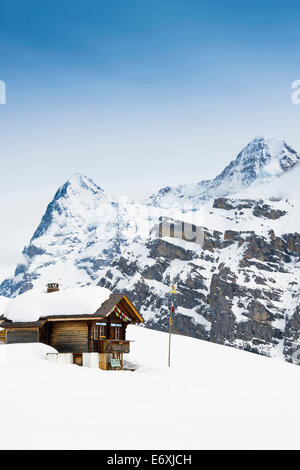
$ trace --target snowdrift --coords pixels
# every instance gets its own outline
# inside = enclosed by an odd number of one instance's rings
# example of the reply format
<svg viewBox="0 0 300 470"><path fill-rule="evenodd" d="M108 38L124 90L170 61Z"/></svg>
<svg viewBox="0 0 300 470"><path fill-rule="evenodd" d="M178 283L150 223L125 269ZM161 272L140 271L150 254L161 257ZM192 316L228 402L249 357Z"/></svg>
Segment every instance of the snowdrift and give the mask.
<svg viewBox="0 0 300 470"><path fill-rule="evenodd" d="M49 349L43 345L0 345L0 400L2 404L0 427L0 447L14 449L127 449L131 448L148 449L181 449L300 448L300 403L299 399L300 369L296 366L231 348L181 336L172 336L172 367L167 369L168 334L129 325L128 338L135 340L127 362L136 367L136 372L109 372L70 365L55 364L41 359ZM124 432L116 432L116 424L123 428L125 422Z"/></svg>

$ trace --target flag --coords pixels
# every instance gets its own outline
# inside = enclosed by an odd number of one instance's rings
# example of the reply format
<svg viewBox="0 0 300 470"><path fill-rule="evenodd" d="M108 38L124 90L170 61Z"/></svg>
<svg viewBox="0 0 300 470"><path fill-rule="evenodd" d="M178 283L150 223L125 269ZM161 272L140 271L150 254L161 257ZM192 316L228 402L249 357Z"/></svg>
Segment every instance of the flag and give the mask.
<svg viewBox="0 0 300 470"><path fill-rule="evenodd" d="M171 316L174 312L175 314L175 287L176 286L172 285L171 296Z"/></svg>

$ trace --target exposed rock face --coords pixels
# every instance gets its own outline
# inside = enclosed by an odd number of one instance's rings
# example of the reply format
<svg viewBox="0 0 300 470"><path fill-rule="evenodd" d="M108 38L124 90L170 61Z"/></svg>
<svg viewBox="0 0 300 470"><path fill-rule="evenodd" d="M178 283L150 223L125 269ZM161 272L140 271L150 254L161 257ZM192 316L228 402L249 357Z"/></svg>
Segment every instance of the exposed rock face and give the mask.
<svg viewBox="0 0 300 470"><path fill-rule="evenodd" d="M213 207L219 209L230 210L234 209L240 211L252 208L252 214L257 217L260 217L275 220L285 215L287 212L279 209L274 209L269 205L262 202L264 201L254 201L249 199L241 200L235 200L227 198L218 198L214 200Z"/></svg>
<svg viewBox="0 0 300 470"><path fill-rule="evenodd" d="M284 335L284 355L286 360L290 362L300 362L300 309L298 306L294 312L292 316L286 320Z"/></svg>
<svg viewBox="0 0 300 470"><path fill-rule="evenodd" d="M126 284L125 280L129 280L133 274L136 281L127 293L145 316L147 327L168 331L169 286L172 282L176 282L176 312L174 326L176 332L219 343L234 346L265 355L284 357L290 361L292 352L291 342L300 339L300 315L296 309L299 289L298 279L291 267L299 257L299 234L290 234L276 238L272 232L267 238L250 232L227 231L223 233L206 231L203 251L193 243L185 242L185 247L171 247L171 243L163 239L155 240L148 243L148 256L143 263L137 263L134 267L123 259L131 258L128 253L120 261L116 260L110 273L100 280L100 285L115 289ZM171 275L177 263L176 275ZM288 292L282 288L282 284L288 286ZM155 316L150 314L155 311Z"/></svg>
<svg viewBox="0 0 300 470"><path fill-rule="evenodd" d="M194 256L194 252L190 250L187 250L181 247L167 242L161 239L157 239L152 242L148 243L147 246L150 250L149 253L150 257L155 259L158 258L164 258L168 260L177 260L175 259L181 260L188 261L192 260Z"/></svg>
<svg viewBox="0 0 300 470"><path fill-rule="evenodd" d="M255 201L248 199L240 200L236 200L228 198L218 198L214 200L213 205L214 208L229 210L235 209L238 210L247 209L251 208L255 205Z"/></svg>

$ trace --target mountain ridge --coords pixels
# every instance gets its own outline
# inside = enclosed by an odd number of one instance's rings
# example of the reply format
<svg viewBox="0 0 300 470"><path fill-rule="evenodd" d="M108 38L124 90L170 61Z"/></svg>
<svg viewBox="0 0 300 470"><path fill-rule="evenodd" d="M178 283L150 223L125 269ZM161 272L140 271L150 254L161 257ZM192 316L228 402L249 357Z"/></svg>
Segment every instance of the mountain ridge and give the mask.
<svg viewBox="0 0 300 470"><path fill-rule="evenodd" d="M195 184L181 185L172 188L170 187L163 188L148 198L148 204L163 207L169 207L178 205L190 209L200 203L203 203L210 199L217 197L224 197L238 192L248 187L255 181L259 179L267 182L287 171L300 161L300 156L296 151L286 144L286 142L267 137L258 136L247 144L238 155L235 160L233 160L214 178L210 180L204 180Z"/></svg>
<svg viewBox="0 0 300 470"><path fill-rule="evenodd" d="M170 284L176 284L176 313L173 326L175 332L291 361L293 343L300 338L300 319L298 310L300 286L300 230L296 222L300 203L298 184L300 167L298 154L283 142L269 141L270 152L263 139L250 142L232 163L221 172L223 182L237 182L234 189L240 193L218 197L199 198L199 194L191 193L194 199L188 210L179 206L167 208L115 201L90 179L80 174L74 176L58 189L34 235L23 251L25 262L17 266L15 276L1 283L0 295L13 297L32 288L43 290L47 282L59 282L63 288L91 285L99 285L128 295L146 319L146 327L168 331ZM177 229L183 220L197 230L204 229L204 246L177 234ZM167 220L169 227L162 228L163 220ZM215 187L220 188L220 176ZM208 181L201 185L208 188ZM292 186L296 192L290 195ZM258 150L253 155L253 146ZM268 195L265 188L271 188Z"/></svg>

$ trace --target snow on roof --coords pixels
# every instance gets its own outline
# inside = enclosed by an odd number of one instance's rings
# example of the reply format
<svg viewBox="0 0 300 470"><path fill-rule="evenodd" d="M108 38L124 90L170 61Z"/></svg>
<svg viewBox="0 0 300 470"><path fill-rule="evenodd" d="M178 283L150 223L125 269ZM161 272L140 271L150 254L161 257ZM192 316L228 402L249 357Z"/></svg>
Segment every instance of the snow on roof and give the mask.
<svg viewBox="0 0 300 470"><path fill-rule="evenodd" d="M51 293L44 293L34 290L28 291L13 299L10 299L4 311L4 316L9 320L16 322L31 322L38 321L41 317L71 315L89 315L94 314L103 303L108 300L111 294L110 290L102 287L94 286L87 287L73 288Z"/></svg>

